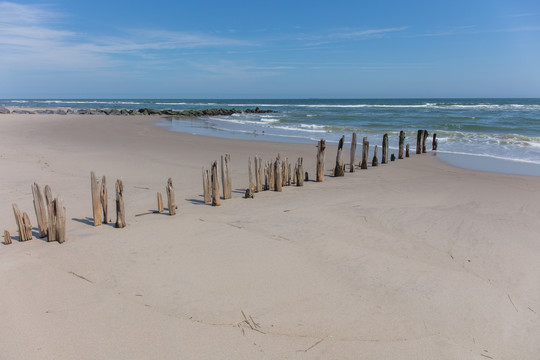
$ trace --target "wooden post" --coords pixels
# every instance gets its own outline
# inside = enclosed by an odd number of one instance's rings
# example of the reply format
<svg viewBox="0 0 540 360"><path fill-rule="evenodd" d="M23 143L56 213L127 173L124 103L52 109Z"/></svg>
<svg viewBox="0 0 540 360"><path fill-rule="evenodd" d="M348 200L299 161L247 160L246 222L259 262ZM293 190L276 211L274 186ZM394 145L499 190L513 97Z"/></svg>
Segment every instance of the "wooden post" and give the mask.
<svg viewBox="0 0 540 360"><path fill-rule="evenodd" d="M117 179L116 184L116 213L117 217L115 225L116 228L123 228L126 226L125 213L124 203L123 184L122 180ZM172 198L174 203L174 193L172 193ZM171 182L171 188L172 186L172 180L169 178ZM170 207L170 202L169 205Z"/></svg>
<svg viewBox="0 0 540 360"><path fill-rule="evenodd" d="M374 150L374 155L372 161L372 167L374 167L378 166L378 160L377 156L378 148L376 144Z"/></svg>
<svg viewBox="0 0 540 360"><path fill-rule="evenodd" d="M298 180L298 164L296 161L293 173L292 183L296 185L297 185L298 181L297 178Z"/></svg>
<svg viewBox="0 0 540 360"><path fill-rule="evenodd" d="M57 220L56 199L52 199L51 189L47 185L45 188L45 194L47 203L48 211L48 236L47 238L48 242L56 241L58 237L57 236Z"/></svg>
<svg viewBox="0 0 540 360"><path fill-rule="evenodd" d="M274 164L274 171L275 175L274 179L275 181L274 187L275 191L280 192L282 191L282 168L281 163L280 156L278 156L275 161Z"/></svg>
<svg viewBox="0 0 540 360"><path fill-rule="evenodd" d="M296 179L296 185L299 186L303 186L304 184L304 175L305 177L303 166L303 158L301 157L299 157L297 162Z"/></svg>
<svg viewBox="0 0 540 360"><path fill-rule="evenodd" d="M168 202L168 207L169 215L171 216L176 215L176 211L177 207L175 201L174 187L173 186L172 178L168 178L166 189L167 196ZM219 193L218 196L219 198Z"/></svg>
<svg viewBox="0 0 540 360"><path fill-rule="evenodd" d="M275 166L274 161L272 161L268 164L269 180L269 190L274 190L275 188Z"/></svg>
<svg viewBox="0 0 540 360"><path fill-rule="evenodd" d="M47 217L46 206L41 189L37 183L32 184L32 188L34 207L38 224L39 237L44 238L47 234Z"/></svg>
<svg viewBox="0 0 540 360"><path fill-rule="evenodd" d="M257 154L254 159L255 163L255 181L256 183L255 192L261 192L262 190L262 177L263 179L262 172L262 160Z"/></svg>
<svg viewBox="0 0 540 360"><path fill-rule="evenodd" d="M7 245L12 243L11 238L11 236L9 232L10 231L4 230L4 244Z"/></svg>
<svg viewBox="0 0 540 360"><path fill-rule="evenodd" d="M395 161L395 157L394 153L392 153L390 159L390 161Z"/></svg>
<svg viewBox="0 0 540 360"><path fill-rule="evenodd" d="M248 170L249 182L248 189L250 190L251 196L252 197L254 196L252 195L255 190L255 186L253 182L253 177L252 164L251 157L249 157L248 160Z"/></svg>
<svg viewBox="0 0 540 360"><path fill-rule="evenodd" d="M45 201L47 209L48 211L48 207L51 201L53 200L51 188L47 185L44 188Z"/></svg>
<svg viewBox="0 0 540 360"><path fill-rule="evenodd" d="M436 151L438 146L438 142L436 138L437 134L435 133L433 134L432 149L434 151Z"/></svg>
<svg viewBox="0 0 540 360"><path fill-rule="evenodd" d="M291 165L288 160L288 158L286 159L287 167L287 185L290 186L291 186L292 182L292 178Z"/></svg>
<svg viewBox="0 0 540 360"><path fill-rule="evenodd" d="M428 132L427 130L423 130L422 143L422 153L426 153L426 141L428 136Z"/></svg>
<svg viewBox="0 0 540 360"><path fill-rule="evenodd" d="M205 205L206 203L211 203L211 191L210 186L209 171L207 170L203 167L202 170L203 191L203 197Z"/></svg>
<svg viewBox="0 0 540 360"><path fill-rule="evenodd" d="M406 145L406 153L405 155L407 158L410 157L410 148L408 142Z"/></svg>
<svg viewBox="0 0 540 360"><path fill-rule="evenodd" d="M12 204L13 210L19 233L19 241L24 241L31 240L32 238L31 226L30 222L26 213L21 214L20 210L16 204Z"/></svg>
<svg viewBox="0 0 540 360"><path fill-rule="evenodd" d="M342 153L344 144L345 136L342 136L338 144L338 146L336 158L336 164L334 170L334 175L335 177L339 177L344 176L344 163Z"/></svg>
<svg viewBox="0 0 540 360"><path fill-rule="evenodd" d="M102 212L100 198L100 188L99 183L94 172L95 171L91 171L91 187L92 203L94 226L98 226L102 224Z"/></svg>
<svg viewBox="0 0 540 360"><path fill-rule="evenodd" d="M399 146L398 159L403 159L404 157L404 147L405 135L404 131L400 131L399 138Z"/></svg>
<svg viewBox="0 0 540 360"><path fill-rule="evenodd" d="M387 164L388 162L388 136L386 133L383 136L382 149L382 158L381 163L383 164Z"/></svg>
<svg viewBox="0 0 540 360"><path fill-rule="evenodd" d="M351 173L355 171L355 161L357 142L357 136L355 132L353 132L352 135L351 145L350 152L350 157L349 170Z"/></svg>
<svg viewBox="0 0 540 360"><path fill-rule="evenodd" d="M220 194L219 183L217 165L217 161L215 161L212 165L211 177L212 183L212 206L220 206Z"/></svg>
<svg viewBox="0 0 540 360"><path fill-rule="evenodd" d="M60 243L64 243L66 239L66 211L62 197L58 197L54 200L54 204L56 223L55 222L56 232L56 240Z"/></svg>
<svg viewBox="0 0 540 360"><path fill-rule="evenodd" d="M324 168L325 158L326 142L323 138L318 142L317 149L317 153L316 182L323 182L324 180Z"/></svg>
<svg viewBox="0 0 540 360"><path fill-rule="evenodd" d="M162 196L161 192L157 192L157 199L158 213L163 213L164 209ZM205 204L206 202L206 195L205 197Z"/></svg>
<svg viewBox="0 0 540 360"><path fill-rule="evenodd" d="M286 164L288 160L286 158L286 160L281 162L281 164L282 172L281 170L282 176L282 187L288 186L287 185L287 164Z"/></svg>
<svg viewBox="0 0 540 360"><path fill-rule="evenodd" d="M421 154L422 150L422 146L423 130L418 130L417 135L416 152L416 154Z"/></svg>
<svg viewBox="0 0 540 360"><path fill-rule="evenodd" d="M226 154L221 156L221 171L223 190L223 199L231 199L232 197L232 186L231 182L230 163L230 154Z"/></svg>
<svg viewBox="0 0 540 360"><path fill-rule="evenodd" d="M103 215L103 223L106 224L108 223L108 193L106 185L106 178L104 175L102 178L100 190L100 202L102 207Z"/></svg>
<svg viewBox="0 0 540 360"><path fill-rule="evenodd" d="M362 150L362 160L360 166L361 169L368 169L369 146L369 141L368 143L367 137L363 137Z"/></svg>

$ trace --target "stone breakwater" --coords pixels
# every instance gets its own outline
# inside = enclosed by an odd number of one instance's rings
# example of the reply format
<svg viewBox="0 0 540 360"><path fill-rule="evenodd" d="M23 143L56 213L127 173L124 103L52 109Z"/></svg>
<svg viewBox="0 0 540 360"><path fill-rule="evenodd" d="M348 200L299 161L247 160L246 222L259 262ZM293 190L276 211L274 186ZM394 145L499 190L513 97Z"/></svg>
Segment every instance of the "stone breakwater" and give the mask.
<svg viewBox="0 0 540 360"><path fill-rule="evenodd" d="M201 110L174 110L170 109L160 110L147 108L133 109L69 109L37 109L33 110L27 109L14 109L10 111L8 108L0 107L0 114L52 114L65 115L70 114L93 115L153 115L172 116L195 117L227 115L246 113L273 113L277 111L258 109L260 108L240 110L233 108L231 109L217 108Z"/></svg>

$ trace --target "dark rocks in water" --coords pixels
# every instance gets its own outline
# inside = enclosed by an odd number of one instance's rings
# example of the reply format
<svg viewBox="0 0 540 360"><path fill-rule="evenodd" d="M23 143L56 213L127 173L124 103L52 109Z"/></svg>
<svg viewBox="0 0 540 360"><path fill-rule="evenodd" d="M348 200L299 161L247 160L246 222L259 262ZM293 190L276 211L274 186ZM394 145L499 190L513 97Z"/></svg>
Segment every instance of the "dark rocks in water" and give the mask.
<svg viewBox="0 0 540 360"><path fill-rule="evenodd" d="M10 114L10 110L4 107L0 107L0 114Z"/></svg>
<svg viewBox="0 0 540 360"><path fill-rule="evenodd" d="M58 109L55 113L61 115L66 115L67 113L66 111L62 109Z"/></svg>
<svg viewBox="0 0 540 360"><path fill-rule="evenodd" d="M259 109L259 107L254 108L256 109L247 109L246 108L245 113L275 113L278 111L270 110L263 110Z"/></svg>

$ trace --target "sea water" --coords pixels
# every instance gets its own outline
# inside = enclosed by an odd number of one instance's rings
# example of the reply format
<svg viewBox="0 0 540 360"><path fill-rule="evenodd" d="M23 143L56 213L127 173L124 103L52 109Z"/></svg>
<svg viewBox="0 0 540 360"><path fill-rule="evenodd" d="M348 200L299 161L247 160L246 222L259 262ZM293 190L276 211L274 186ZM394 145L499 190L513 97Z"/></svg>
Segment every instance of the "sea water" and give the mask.
<svg viewBox="0 0 540 360"><path fill-rule="evenodd" d="M397 152L399 131L404 130L413 153L416 146L416 134L418 129L426 129L429 133L427 148L431 149L431 135L437 133L438 145L437 156L455 165L475 169L534 175L540 175L540 99L487 99L173 99L96 99L0 100L0 105L10 107L91 108L123 108L130 109L146 107L155 109L196 110L211 108L233 108L241 110L258 107L264 110L273 110L275 113L249 113L191 119L179 118L168 118L164 123L171 130L203 135L242 139L307 143L314 143L323 138L330 144L336 144L343 134L349 142L352 133L356 132L360 143L363 137L368 137L371 147L382 142L383 133L389 135L390 152Z"/></svg>

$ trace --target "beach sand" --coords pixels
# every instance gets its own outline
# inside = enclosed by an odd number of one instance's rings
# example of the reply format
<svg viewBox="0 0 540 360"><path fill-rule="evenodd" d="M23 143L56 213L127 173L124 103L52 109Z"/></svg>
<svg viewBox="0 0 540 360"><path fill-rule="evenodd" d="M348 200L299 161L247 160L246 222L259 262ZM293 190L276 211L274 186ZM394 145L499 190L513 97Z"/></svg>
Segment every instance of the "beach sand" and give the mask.
<svg viewBox="0 0 540 360"><path fill-rule="evenodd" d="M0 359L539 359L540 345L540 177L517 176L460 169L439 161L431 152L337 178L326 176L324 183L306 182L304 187L285 187L282 193L270 191L255 194L254 200L241 198L248 184L247 161L256 154L269 161L279 153L291 161L303 155L305 171L314 179L316 154L315 145L230 140L170 132L156 124L160 117L140 116L28 115L0 115L0 230L10 230L14 244L0 246ZM63 196L67 212L67 240L63 245L34 238L27 242L19 242L11 206L15 202L37 227L31 192L32 182L51 186L53 194ZM114 223L114 180L123 179L128 227L119 230L110 225L92 226L90 173L93 169L99 177L106 175L109 186L109 212ZM202 169L225 153L231 153L233 197L217 208L202 203ZM156 191L164 193L167 179L173 178L179 214L134 215L156 209ZM337 148L329 146L326 155L326 173L330 175Z"/></svg>

